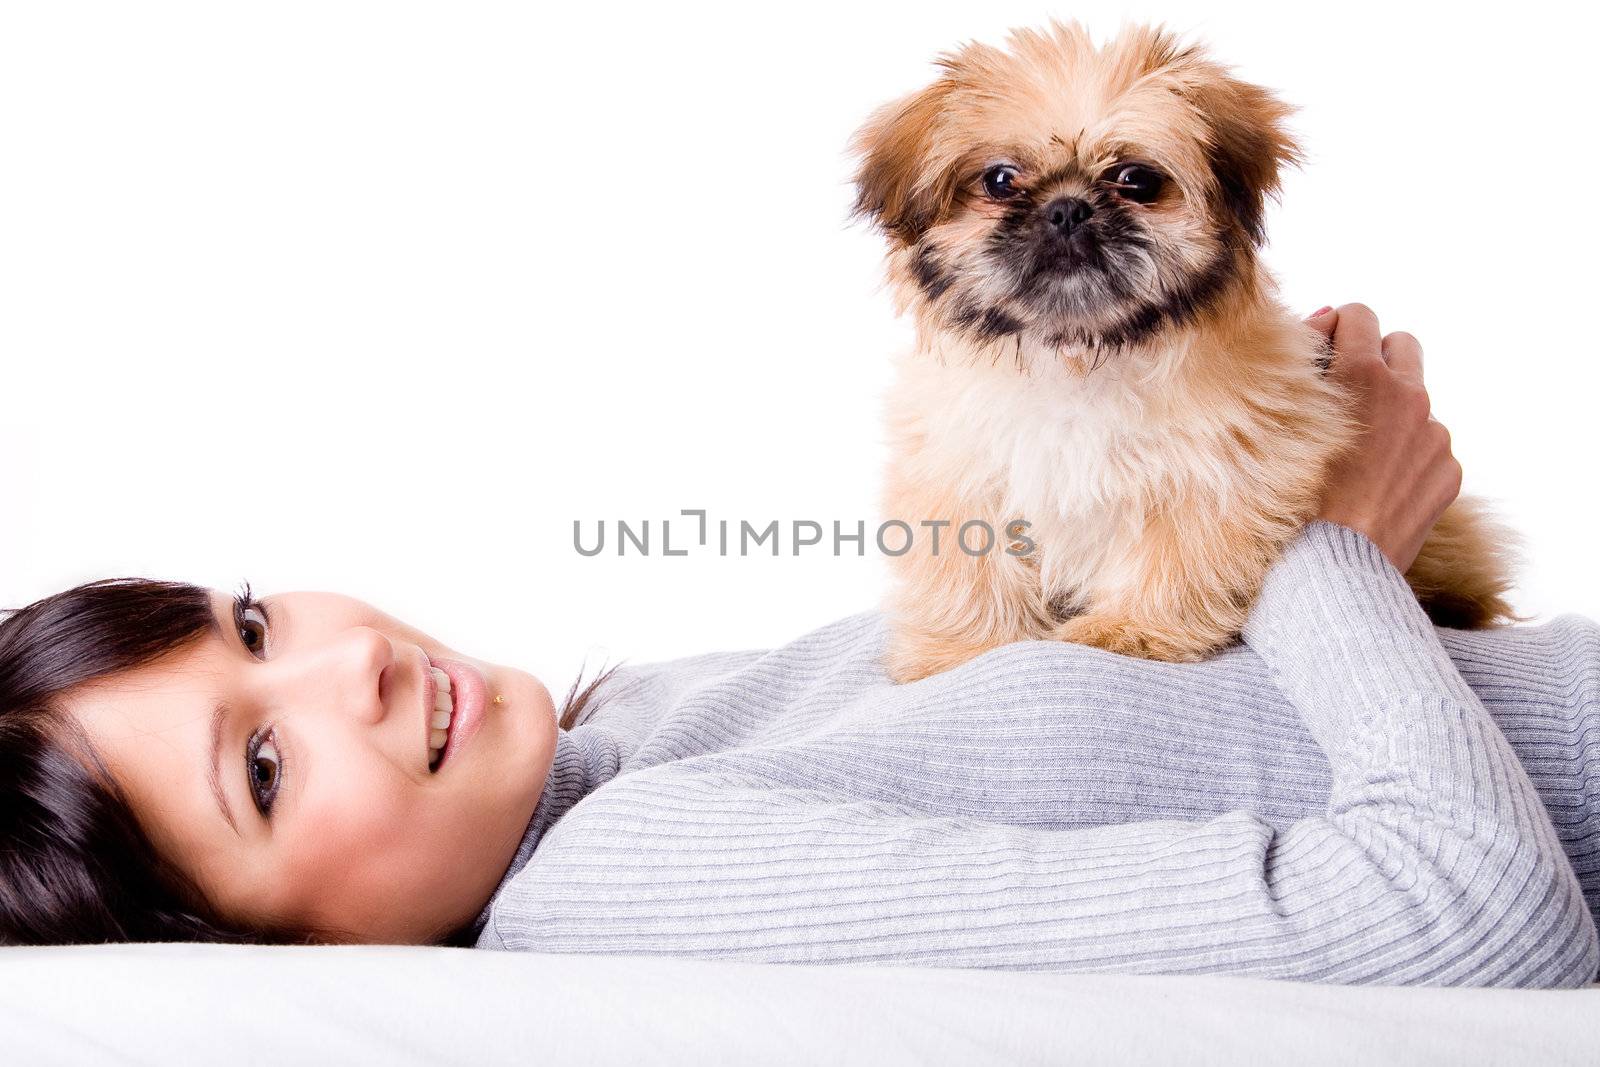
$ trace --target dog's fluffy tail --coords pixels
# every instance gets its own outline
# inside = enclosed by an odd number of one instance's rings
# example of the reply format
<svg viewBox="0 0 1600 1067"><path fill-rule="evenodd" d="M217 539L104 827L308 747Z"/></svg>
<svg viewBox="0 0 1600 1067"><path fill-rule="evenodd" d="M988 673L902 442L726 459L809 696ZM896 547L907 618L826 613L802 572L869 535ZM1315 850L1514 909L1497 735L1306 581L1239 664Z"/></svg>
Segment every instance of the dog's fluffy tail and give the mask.
<svg viewBox="0 0 1600 1067"><path fill-rule="evenodd" d="M1405 577L1435 625L1464 629L1484 629L1502 623L1530 621L1532 617L1515 615L1507 598L1520 559L1521 537L1495 519L1484 500L1461 496L1443 513Z"/></svg>

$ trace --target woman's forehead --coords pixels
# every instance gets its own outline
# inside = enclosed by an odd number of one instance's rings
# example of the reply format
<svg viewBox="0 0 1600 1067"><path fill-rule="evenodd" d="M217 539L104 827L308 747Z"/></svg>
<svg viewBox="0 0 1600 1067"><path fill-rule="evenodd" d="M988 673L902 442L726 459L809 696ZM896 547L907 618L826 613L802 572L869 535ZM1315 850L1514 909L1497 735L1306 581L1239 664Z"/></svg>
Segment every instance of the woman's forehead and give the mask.
<svg viewBox="0 0 1600 1067"><path fill-rule="evenodd" d="M202 800L206 794L204 768L213 718L219 695L223 692L228 666L216 649L217 638L208 632L200 639L153 662L125 672L87 682L62 695L57 705L82 731L97 758L104 764L142 815L187 807L187 796L198 788Z"/></svg>
<svg viewBox="0 0 1600 1067"><path fill-rule="evenodd" d="M73 714L87 714L98 720L127 719L131 728L148 730L186 720L200 713L197 704L216 692L229 673L227 657L221 652L218 632L206 631L181 648L176 649L151 662L118 673L85 682L62 695L60 703Z"/></svg>

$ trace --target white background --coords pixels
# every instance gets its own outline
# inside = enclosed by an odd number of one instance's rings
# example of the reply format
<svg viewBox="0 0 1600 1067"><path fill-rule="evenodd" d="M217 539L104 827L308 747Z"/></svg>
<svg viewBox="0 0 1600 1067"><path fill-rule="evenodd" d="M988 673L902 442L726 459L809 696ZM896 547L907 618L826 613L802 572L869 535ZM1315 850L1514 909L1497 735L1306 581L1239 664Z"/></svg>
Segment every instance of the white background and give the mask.
<svg viewBox="0 0 1600 1067"><path fill-rule="evenodd" d="M1007 28L1080 13L1102 40L1126 18L1164 20L1293 103L1310 159L1272 215L1269 260L1297 310L1359 299L1423 340L1436 411L1452 429L1470 492L1491 497L1526 537L1530 560L1514 602L1543 619L1568 610L1600 616L1593 461L1600 377L1593 331L1594 9L1546 25L1519 10L1481 19L1441 6L1228 4L1056 7L1001 3L751 5L52 2L0 6L0 603L12 607L91 578L134 573L265 592L329 588L368 600L467 654L532 670L562 692L585 655L645 661L724 648L771 646L877 602L885 570L874 556L580 558L571 545L573 520L655 520L691 507L731 520L878 520L879 408L890 352L910 337L879 284L880 239L850 224L848 136L875 105L929 81L935 54L970 38L999 44Z"/></svg>

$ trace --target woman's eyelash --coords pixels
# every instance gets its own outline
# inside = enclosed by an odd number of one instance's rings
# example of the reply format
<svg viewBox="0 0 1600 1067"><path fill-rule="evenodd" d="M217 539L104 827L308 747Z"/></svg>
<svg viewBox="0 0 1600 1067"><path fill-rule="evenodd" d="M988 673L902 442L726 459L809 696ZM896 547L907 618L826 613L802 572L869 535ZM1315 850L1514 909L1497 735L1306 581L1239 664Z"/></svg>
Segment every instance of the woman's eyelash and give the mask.
<svg viewBox="0 0 1600 1067"><path fill-rule="evenodd" d="M259 655L265 646L267 632L271 626L271 617L265 605L253 597L249 583L244 581L240 590L233 598L233 615L236 632L240 633L240 641L252 655ZM252 610L258 612L261 617L262 636L256 645L252 647L245 639L242 634L247 624L246 614Z"/></svg>

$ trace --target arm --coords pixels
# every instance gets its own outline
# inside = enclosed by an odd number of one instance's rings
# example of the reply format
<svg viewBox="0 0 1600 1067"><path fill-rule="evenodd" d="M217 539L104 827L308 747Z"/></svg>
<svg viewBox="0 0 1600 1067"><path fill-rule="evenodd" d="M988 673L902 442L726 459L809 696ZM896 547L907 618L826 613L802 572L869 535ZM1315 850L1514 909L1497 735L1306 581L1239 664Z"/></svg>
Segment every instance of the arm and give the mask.
<svg viewBox="0 0 1600 1067"><path fill-rule="evenodd" d="M916 963L939 966L1152 973L1224 973L1318 981L1574 987L1592 979L1599 949L1574 876L1524 772L1442 650L1400 576L1365 537L1330 523L1309 526L1275 570L1251 618L1249 636L1290 692L1335 770L1328 811L1278 832L1247 811L1202 822L1157 821L1058 832L919 815L885 804L840 800L816 790L762 788L710 770L657 767L589 799L584 817L556 828L522 878L497 901L485 944L547 952L660 953L799 963Z"/></svg>
<svg viewBox="0 0 1600 1067"><path fill-rule="evenodd" d="M1399 571L1373 540L1344 526L1321 520L1310 527L1275 566L1245 628L1245 640L1259 653L1331 762L1334 784L1325 821L1357 858L1387 883L1386 906L1423 912L1399 923L1404 928L1429 915L1413 932L1440 969L1429 981L1525 985L1580 985L1592 980L1600 957L1592 920L1547 812L1515 754L1472 689L1463 680Z"/></svg>

